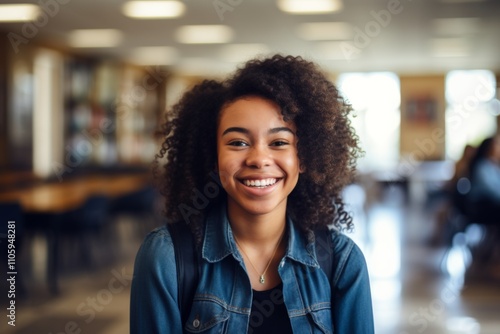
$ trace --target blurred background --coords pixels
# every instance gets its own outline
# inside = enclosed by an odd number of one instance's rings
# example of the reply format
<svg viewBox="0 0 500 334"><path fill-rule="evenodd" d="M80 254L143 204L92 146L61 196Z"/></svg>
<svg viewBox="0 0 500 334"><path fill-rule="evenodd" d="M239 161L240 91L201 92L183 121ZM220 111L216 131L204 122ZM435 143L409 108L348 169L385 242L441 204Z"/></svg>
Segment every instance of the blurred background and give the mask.
<svg viewBox="0 0 500 334"><path fill-rule="evenodd" d="M156 1L38 0L21 4L2 0L0 4L0 218L2 333L128 333L130 284L135 253L147 232L161 223L161 200L151 179L150 167L160 140L155 133L169 108L185 90L205 78L223 78L248 58L275 53L299 55L318 63L356 109L352 120L366 153L358 163L358 179L343 192L355 219L356 229L350 235L364 251L370 271L377 333L500 333L500 289L499 210L478 216L466 197L473 185L467 168L476 148L487 138L498 135L500 122L500 2L495 0L213 0Z"/></svg>

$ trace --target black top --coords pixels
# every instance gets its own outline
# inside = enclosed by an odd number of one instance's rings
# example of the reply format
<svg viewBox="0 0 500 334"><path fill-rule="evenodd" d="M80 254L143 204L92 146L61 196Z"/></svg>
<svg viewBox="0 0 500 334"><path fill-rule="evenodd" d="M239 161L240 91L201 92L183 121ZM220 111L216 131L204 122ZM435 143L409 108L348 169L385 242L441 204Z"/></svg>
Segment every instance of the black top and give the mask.
<svg viewBox="0 0 500 334"><path fill-rule="evenodd" d="M263 291L257 291L253 290L253 297L248 334L254 334L277 333L284 334L293 333L291 326L290 321L284 301L282 290L283 286L281 282L279 285L272 289Z"/></svg>

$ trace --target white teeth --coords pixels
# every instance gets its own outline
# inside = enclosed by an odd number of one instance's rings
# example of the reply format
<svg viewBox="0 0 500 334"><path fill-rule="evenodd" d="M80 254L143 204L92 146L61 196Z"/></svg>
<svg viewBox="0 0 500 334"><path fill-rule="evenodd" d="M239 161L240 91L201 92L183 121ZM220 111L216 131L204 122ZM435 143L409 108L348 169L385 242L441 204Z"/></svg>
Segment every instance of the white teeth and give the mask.
<svg viewBox="0 0 500 334"><path fill-rule="evenodd" d="M269 179L255 180L244 180L243 182L246 186L253 187L264 187L272 185L276 183L278 181L274 178L267 178Z"/></svg>

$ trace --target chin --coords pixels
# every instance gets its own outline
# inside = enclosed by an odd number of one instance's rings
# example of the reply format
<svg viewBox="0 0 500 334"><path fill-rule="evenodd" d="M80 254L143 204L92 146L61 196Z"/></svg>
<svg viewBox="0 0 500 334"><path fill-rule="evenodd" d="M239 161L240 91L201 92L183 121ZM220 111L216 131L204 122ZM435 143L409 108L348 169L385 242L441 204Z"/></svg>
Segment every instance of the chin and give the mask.
<svg viewBox="0 0 500 334"><path fill-rule="evenodd" d="M269 203L257 202L255 203L244 203L238 204L241 210L251 215L259 216L260 215L264 215L276 212L282 209L280 203ZM286 211L286 204L284 207Z"/></svg>

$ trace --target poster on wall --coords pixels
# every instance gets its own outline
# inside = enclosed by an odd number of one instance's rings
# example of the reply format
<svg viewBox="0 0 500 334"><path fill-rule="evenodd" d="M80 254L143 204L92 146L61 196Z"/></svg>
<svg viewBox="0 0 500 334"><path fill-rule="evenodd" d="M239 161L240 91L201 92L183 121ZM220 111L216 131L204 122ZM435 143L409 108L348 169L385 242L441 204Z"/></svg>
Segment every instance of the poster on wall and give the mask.
<svg viewBox="0 0 500 334"><path fill-rule="evenodd" d="M428 125L433 123L437 121L437 102L435 98L429 97L415 97L407 100L406 105L406 121L415 125Z"/></svg>

